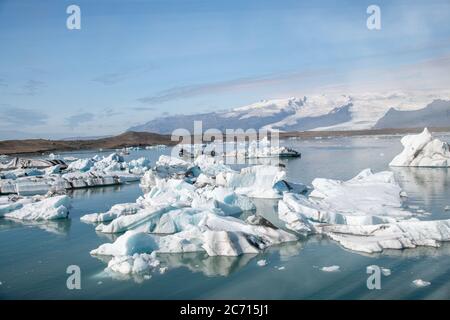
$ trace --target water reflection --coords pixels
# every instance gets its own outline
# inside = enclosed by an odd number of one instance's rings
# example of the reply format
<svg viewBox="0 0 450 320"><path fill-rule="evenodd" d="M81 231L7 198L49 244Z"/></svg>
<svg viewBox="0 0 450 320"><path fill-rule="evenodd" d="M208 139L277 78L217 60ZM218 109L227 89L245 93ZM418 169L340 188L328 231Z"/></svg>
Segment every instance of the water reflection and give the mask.
<svg viewBox="0 0 450 320"><path fill-rule="evenodd" d="M119 192L123 189L124 185L114 185L110 186L105 186L93 187L69 190L68 193L70 195L74 198L82 198L89 197L97 195L105 194L109 194L111 192ZM132 183L128 183L126 184L130 184Z"/></svg>
<svg viewBox="0 0 450 320"><path fill-rule="evenodd" d="M183 253L175 254L158 254L157 258L161 263L161 267L166 267L170 270L181 268L185 268L194 273L201 273L205 276L210 277L226 277L241 270L251 262L256 264L257 260L262 259L266 256L278 253L281 261L286 261L300 253L304 246L304 242L298 241L271 247L259 254L245 254L238 256L209 256L204 252ZM149 274L121 274L106 269L100 274L118 280L132 280L139 283L146 279L150 279ZM94 256L98 259L106 264L110 261L111 257L107 256Z"/></svg>
<svg viewBox="0 0 450 320"><path fill-rule="evenodd" d="M450 204L450 170L447 168L427 168L404 167L400 168L393 168L391 169L394 173L397 180L405 191L409 194L409 203L420 203L425 205L427 210L433 213L434 218L442 218L439 214L443 215L444 211L445 203Z"/></svg>
<svg viewBox="0 0 450 320"><path fill-rule="evenodd" d="M5 218L0 220L0 230L4 230L16 228L35 227L50 233L60 235L67 235L70 229L71 224L71 220L69 219L50 220L44 221L28 221Z"/></svg>

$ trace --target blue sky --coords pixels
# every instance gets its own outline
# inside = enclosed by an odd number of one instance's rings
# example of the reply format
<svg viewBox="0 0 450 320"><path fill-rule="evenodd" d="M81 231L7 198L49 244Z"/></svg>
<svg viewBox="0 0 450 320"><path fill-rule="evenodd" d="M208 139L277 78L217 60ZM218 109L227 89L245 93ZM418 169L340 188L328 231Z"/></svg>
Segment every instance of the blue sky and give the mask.
<svg viewBox="0 0 450 320"><path fill-rule="evenodd" d="M450 1L367 1L221 0L130 0L46 1L0 0L0 135L22 137L23 135L49 137L93 136L119 133L132 126L166 114L185 114L226 109L265 99L304 95L335 85L343 85L350 90L355 83L360 84L380 73L409 69L428 63L448 63L450 48ZM378 32L366 29L367 8L371 3L381 7L382 27ZM81 7L81 30L67 30L66 25L66 7L75 3Z"/></svg>

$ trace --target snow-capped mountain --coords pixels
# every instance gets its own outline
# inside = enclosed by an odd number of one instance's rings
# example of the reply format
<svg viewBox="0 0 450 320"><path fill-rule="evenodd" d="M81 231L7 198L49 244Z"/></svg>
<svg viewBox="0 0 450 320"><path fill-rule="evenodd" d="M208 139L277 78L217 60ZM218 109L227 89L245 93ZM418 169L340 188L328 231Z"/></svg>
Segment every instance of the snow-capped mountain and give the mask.
<svg viewBox="0 0 450 320"><path fill-rule="evenodd" d="M144 124L130 128L129 131L143 131L168 134L179 128L185 128L192 132L194 121L202 121L203 130L214 128L224 131L226 129L267 129L285 131L332 130L356 130L376 128L416 127L418 123L429 126L443 126L442 114L447 114L450 103L450 91L428 92L411 92L363 93L349 95L335 94L312 95L301 98L294 98L266 100L225 111L187 115L174 115L154 119ZM404 117L400 116L404 112L410 116ZM421 122L417 121L417 116L421 117ZM442 100L439 104L433 101ZM419 111L423 109L427 111ZM450 117L446 117L448 121Z"/></svg>

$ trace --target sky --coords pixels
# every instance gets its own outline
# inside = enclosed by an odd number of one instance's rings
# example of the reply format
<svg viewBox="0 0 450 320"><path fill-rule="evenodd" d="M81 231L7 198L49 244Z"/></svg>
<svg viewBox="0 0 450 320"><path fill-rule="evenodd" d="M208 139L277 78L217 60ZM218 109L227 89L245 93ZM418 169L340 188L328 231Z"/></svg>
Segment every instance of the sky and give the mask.
<svg viewBox="0 0 450 320"><path fill-rule="evenodd" d="M240 106L266 99L300 96L336 88L347 94L356 89L409 88L448 87L450 68L450 2L445 0L418 1L412 0L367 1L231 0L86 0L40 0L0 0L0 139L33 137L52 138L111 135L120 133L132 126L166 115L217 111ZM70 30L66 27L67 7L74 4L81 8L81 30ZM368 5L377 4L381 10L381 30L369 30L366 25Z"/></svg>

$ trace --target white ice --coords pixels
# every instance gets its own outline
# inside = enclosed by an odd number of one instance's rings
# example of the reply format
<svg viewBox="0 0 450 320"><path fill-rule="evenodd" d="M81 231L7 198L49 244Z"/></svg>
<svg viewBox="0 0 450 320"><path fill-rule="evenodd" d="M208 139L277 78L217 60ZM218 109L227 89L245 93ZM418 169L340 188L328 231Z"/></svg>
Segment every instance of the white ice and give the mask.
<svg viewBox="0 0 450 320"><path fill-rule="evenodd" d="M366 169L353 178L347 181L317 178L312 183L314 189L308 197L303 195L292 193L285 193L277 208L280 219L286 222L289 229L301 232L311 232L313 228L309 222L336 224L367 225L394 222L412 217L413 213L402 209L402 190L394 178L393 173L386 171L373 174L370 169Z"/></svg>
<svg viewBox="0 0 450 320"><path fill-rule="evenodd" d="M413 281L412 280L413 285L417 287L425 287L431 285L431 283L427 281L421 279L417 279Z"/></svg>
<svg viewBox="0 0 450 320"><path fill-rule="evenodd" d="M398 249L415 248L419 246L439 247L441 242L450 241L450 220L442 220L422 221L412 219L395 223L372 225L326 225L317 227L319 231L327 235L332 239L339 243L344 247L352 250L370 253L381 252L386 249Z"/></svg>
<svg viewBox="0 0 450 320"><path fill-rule="evenodd" d="M137 230L128 231L122 235L113 243L107 243L90 252L94 255L131 256L137 253L149 253L153 252L166 253L205 252L210 256L237 256L243 254L255 254L269 246L286 242L296 241L297 237L280 229L268 225L268 223L263 223L261 219L251 219L246 222L233 217L224 217L212 212L205 211L185 213L189 216L183 216L183 212L178 212L181 218L174 233L166 235L157 235ZM250 223L258 220L259 224Z"/></svg>
<svg viewBox="0 0 450 320"><path fill-rule="evenodd" d="M331 265L333 266L326 266L321 268L322 271L325 272L336 272L340 270L340 266L336 265Z"/></svg>
<svg viewBox="0 0 450 320"><path fill-rule="evenodd" d="M449 144L433 137L426 127L421 134L413 135L408 135L402 138L401 142L405 149L391 161L390 166L411 167L450 167L450 149Z"/></svg>
<svg viewBox="0 0 450 320"><path fill-rule="evenodd" d="M10 218L22 220L50 220L66 218L68 215L70 204L70 197L64 195L46 198L45 197L37 198L31 198L31 201L21 201L15 202L15 205L11 205L7 208L3 207L4 212L3 216L6 218ZM0 210L2 210L2 206L0 204Z"/></svg>
<svg viewBox="0 0 450 320"><path fill-rule="evenodd" d="M30 194L43 194L52 189L61 190L113 185L134 181L138 181L149 167L149 161L144 158L133 160L128 163L124 161L120 155L115 153L103 158L97 156L87 159L81 159L71 162L65 171L59 164L44 170L30 169L19 169L2 172L0 178L0 194L9 194L13 193L25 195Z"/></svg>

